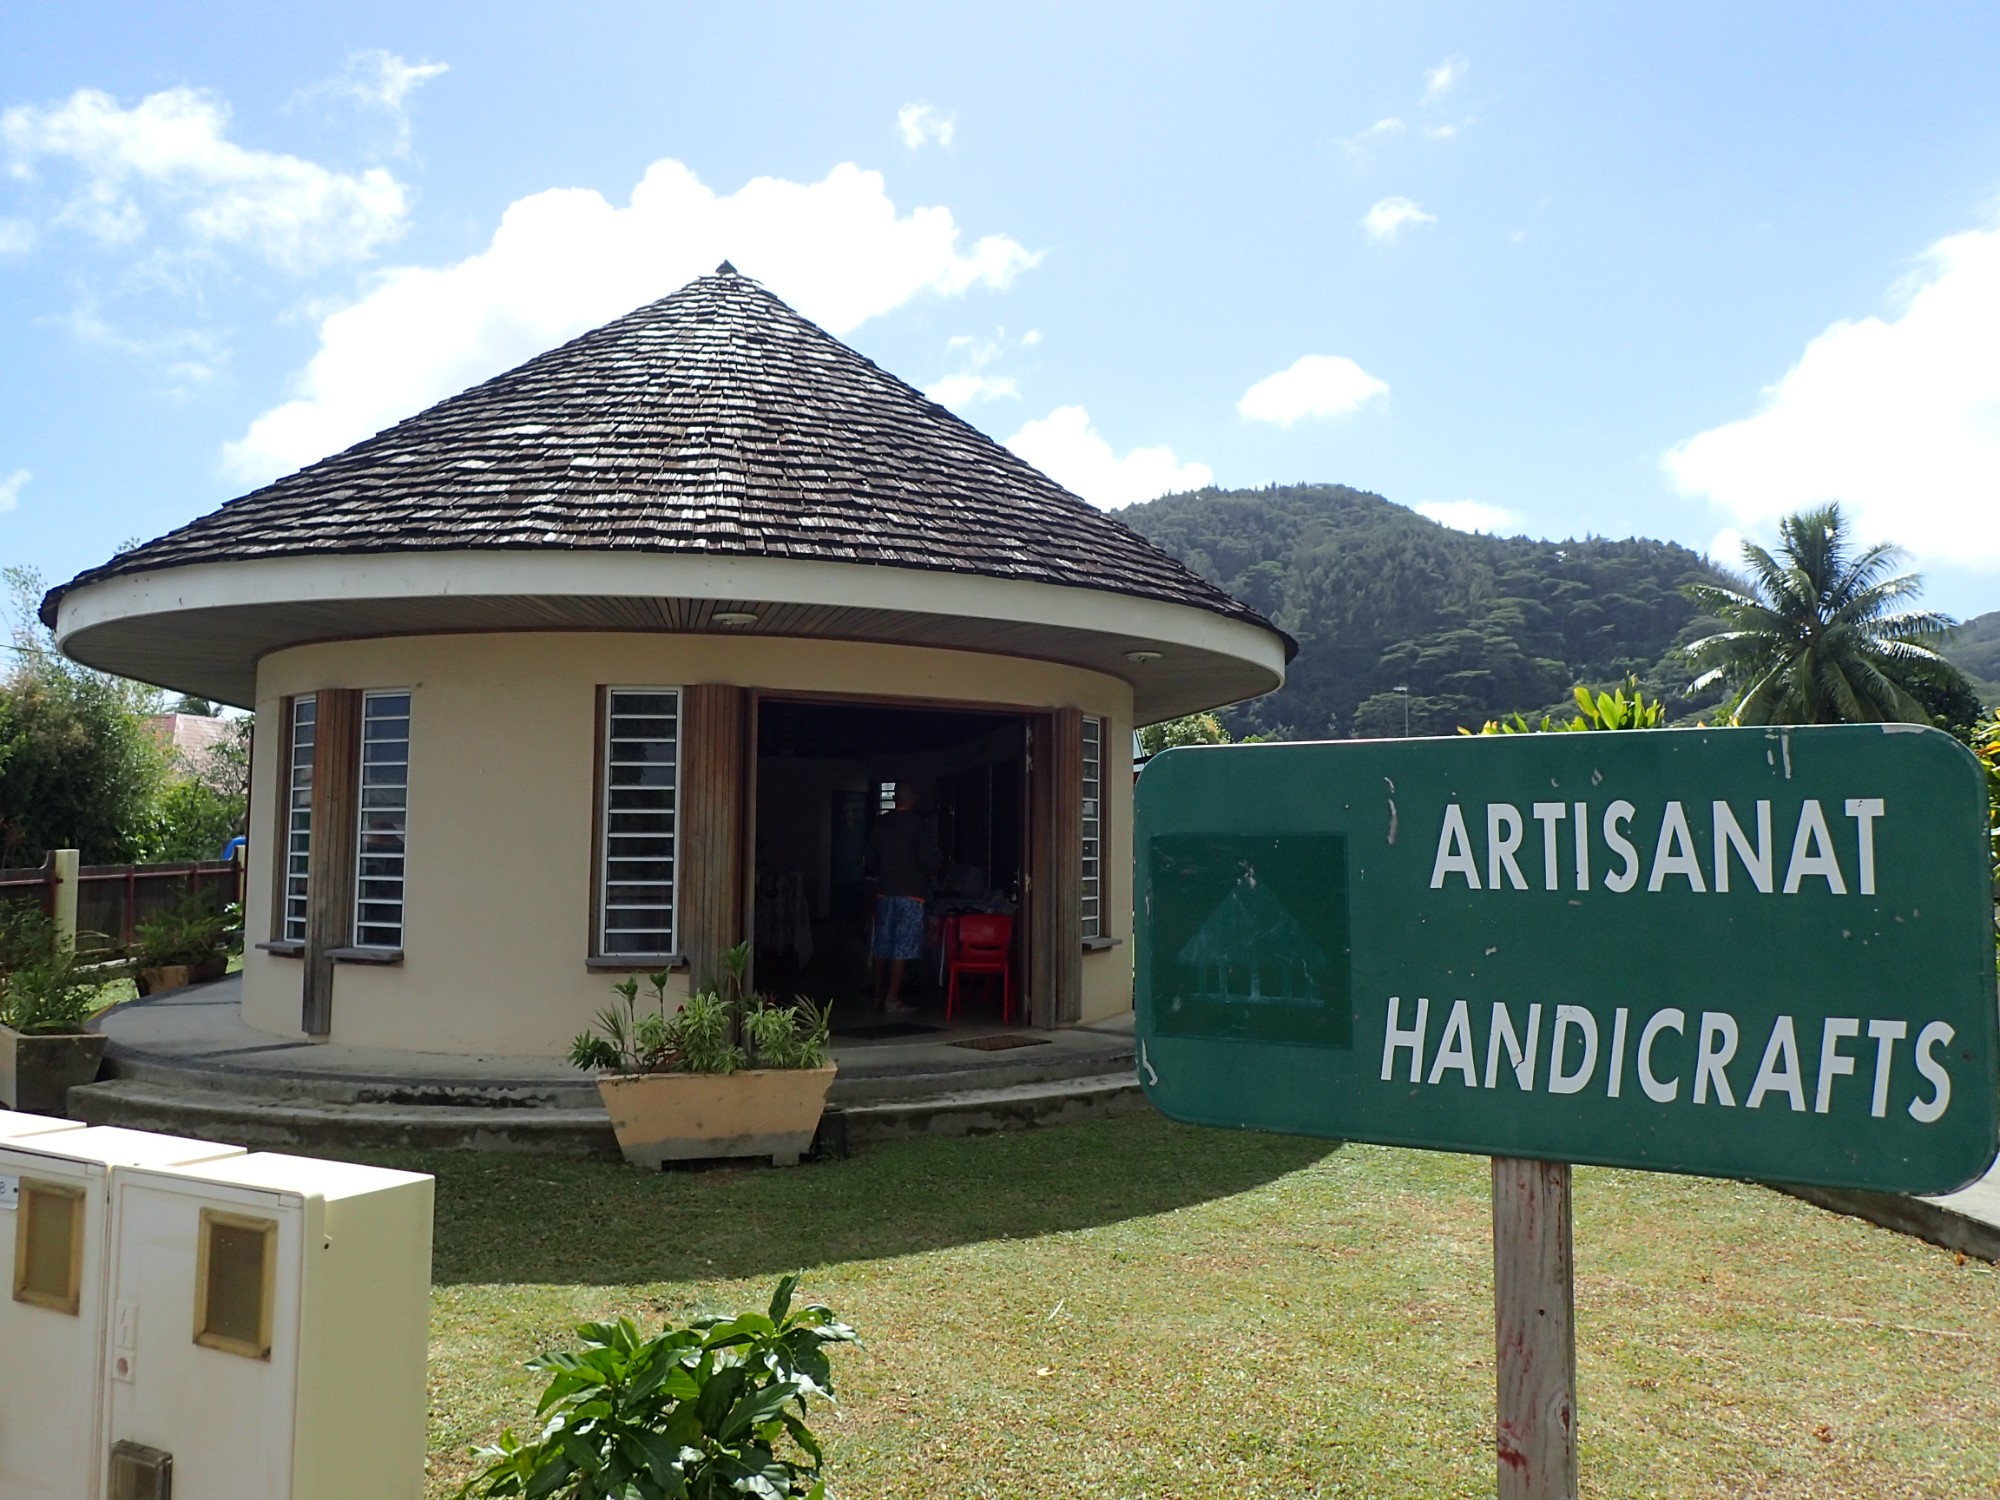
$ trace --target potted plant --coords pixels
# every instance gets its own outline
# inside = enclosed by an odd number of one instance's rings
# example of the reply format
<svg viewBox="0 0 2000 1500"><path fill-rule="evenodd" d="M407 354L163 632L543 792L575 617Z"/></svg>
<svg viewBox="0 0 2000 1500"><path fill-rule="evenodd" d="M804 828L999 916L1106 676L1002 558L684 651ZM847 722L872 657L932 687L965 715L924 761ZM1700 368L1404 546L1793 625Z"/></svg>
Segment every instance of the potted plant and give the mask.
<svg viewBox="0 0 2000 1500"><path fill-rule="evenodd" d="M89 1031L87 1023L95 1006L97 983L81 971L73 947L58 942L53 922L37 911L16 911L0 917L0 1108L63 1115L69 1088L95 1081L107 1038Z"/></svg>
<svg viewBox="0 0 2000 1500"><path fill-rule="evenodd" d="M741 944L725 956L727 992L696 991L670 1016L664 997L670 975L664 971L648 975L654 994L651 1008L640 1007L636 977L613 986L621 1001L599 1012L597 1031L580 1034L572 1044L571 1062L596 1073L598 1087L627 1162L656 1168L669 1161L727 1157L770 1157L774 1165L793 1165L810 1147L837 1069L828 1056L830 1012L802 998L787 1006L759 996L745 1004L743 980L749 949Z"/></svg>
<svg viewBox="0 0 2000 1500"><path fill-rule="evenodd" d="M203 893L191 892L176 906L135 924L136 987L142 996L221 978L227 970L228 957L227 936L233 922L229 914Z"/></svg>
<svg viewBox="0 0 2000 1500"><path fill-rule="evenodd" d="M723 1500L746 1495L826 1500L822 1448L806 1422L810 1397L833 1397L828 1346L857 1343L856 1334L822 1305L790 1307L798 1276L785 1276L765 1313L751 1312L732 1319L709 1316L644 1339L630 1320L579 1326L583 1349L541 1355L528 1368L553 1375L536 1409L544 1424L534 1441L524 1442L508 1429L495 1445L473 1450L486 1465L458 1491L458 1500L485 1500L489 1497L558 1497L567 1500Z"/></svg>

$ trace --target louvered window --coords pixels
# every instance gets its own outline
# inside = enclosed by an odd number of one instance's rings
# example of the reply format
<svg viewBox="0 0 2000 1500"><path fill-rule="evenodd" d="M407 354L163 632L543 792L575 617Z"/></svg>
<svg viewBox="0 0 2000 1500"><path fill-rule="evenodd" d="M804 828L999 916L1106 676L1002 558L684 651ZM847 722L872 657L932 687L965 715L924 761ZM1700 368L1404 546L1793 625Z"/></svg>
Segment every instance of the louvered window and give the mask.
<svg viewBox="0 0 2000 1500"><path fill-rule="evenodd" d="M676 689L609 689L605 697L599 952L605 955L665 956L677 952L676 873L679 789L678 741L680 694Z"/></svg>
<svg viewBox="0 0 2000 1500"><path fill-rule="evenodd" d="M367 692L363 698L354 942L360 948L399 949L403 946L408 812L410 694L402 689Z"/></svg>
<svg viewBox="0 0 2000 1500"><path fill-rule="evenodd" d="M1102 876L1102 815L1103 719L1086 716L1081 720L1081 859L1080 882L1082 936L1087 939L1099 937L1104 934Z"/></svg>
<svg viewBox="0 0 2000 1500"><path fill-rule="evenodd" d="M317 700L310 695L292 699L285 833L285 870L282 938L288 942L304 943L307 939L312 790Z"/></svg>

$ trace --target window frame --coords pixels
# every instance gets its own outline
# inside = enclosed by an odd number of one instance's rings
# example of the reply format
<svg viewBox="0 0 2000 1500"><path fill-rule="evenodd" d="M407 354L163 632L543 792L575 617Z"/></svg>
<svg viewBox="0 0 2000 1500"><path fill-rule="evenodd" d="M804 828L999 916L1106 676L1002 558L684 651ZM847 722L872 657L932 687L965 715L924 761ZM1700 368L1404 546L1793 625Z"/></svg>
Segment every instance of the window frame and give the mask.
<svg viewBox="0 0 2000 1500"><path fill-rule="evenodd" d="M317 743L317 694L297 694L285 699L283 746L285 751L279 768L284 795L279 805L276 875L277 897L273 936L275 943L286 947L306 945L310 922L311 804L314 766L311 752ZM305 861L304 885L297 898L302 905L298 934L294 937L292 912L293 838L305 840L301 856ZM299 713L307 705L313 710L313 734L303 768L299 763ZM307 799L302 810L296 802L301 791Z"/></svg>
<svg viewBox="0 0 2000 1500"><path fill-rule="evenodd" d="M686 696L683 685L606 684L599 688L596 708L594 820L596 824L591 871L591 925L588 960L592 965L650 969L682 961L681 836L683 827L686 738ZM608 945L609 889L614 883L610 871L614 834L612 822L614 722L618 700L623 695L668 696L673 702L673 777L671 791L671 827L666 836L670 841L666 946L641 950L612 950Z"/></svg>
<svg viewBox="0 0 2000 1500"><path fill-rule="evenodd" d="M16 1302L73 1317L79 1316L83 1276L83 1264L88 1231L87 1192L83 1185L22 1174L18 1182L12 1297ZM41 1213L58 1203L69 1220L64 1290L56 1292L29 1284L34 1252L32 1230Z"/></svg>
<svg viewBox="0 0 2000 1500"><path fill-rule="evenodd" d="M352 948L370 953L401 953L407 934L408 892L408 851L410 804L410 776L414 695L409 688L383 688L362 690L359 728L360 742L356 768L355 801L354 892L351 906L349 932ZM404 722L401 796L400 816L403 851L391 857L399 861L401 873L393 877L364 874L363 861L371 857L366 845L368 814L385 810L368 806L368 780L369 712L371 703L382 698L404 699L404 712L399 716ZM379 904L382 898L364 896L365 881L394 878L400 893L394 900L398 910L393 944L363 938L364 927L383 928L393 924L376 921L364 922L363 906Z"/></svg>
<svg viewBox="0 0 2000 1500"><path fill-rule="evenodd" d="M274 1340L278 1244L280 1229L278 1219L204 1206L199 1212L193 1341L197 1346L256 1360L269 1360ZM248 1341L212 1328L213 1259L212 1254L214 1235L219 1228L259 1234L261 1258L257 1337Z"/></svg>
<svg viewBox="0 0 2000 1500"><path fill-rule="evenodd" d="M1100 943L1110 937L1105 910L1105 750L1110 722L1108 717L1085 714L1080 717L1078 769L1079 777L1078 859L1079 930L1085 944Z"/></svg>

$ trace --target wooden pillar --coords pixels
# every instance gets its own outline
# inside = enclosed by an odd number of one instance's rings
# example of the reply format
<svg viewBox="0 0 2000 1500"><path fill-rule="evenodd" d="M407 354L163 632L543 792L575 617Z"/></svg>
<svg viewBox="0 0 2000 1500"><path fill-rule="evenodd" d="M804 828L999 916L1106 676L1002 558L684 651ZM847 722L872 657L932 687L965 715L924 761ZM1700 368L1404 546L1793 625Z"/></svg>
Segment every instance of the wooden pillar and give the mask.
<svg viewBox="0 0 2000 1500"><path fill-rule="evenodd" d="M1050 761L1053 871L1050 937L1055 1023L1072 1024L1081 1019L1081 961L1082 939L1081 907L1083 720L1081 711L1069 706L1054 713Z"/></svg>
<svg viewBox="0 0 2000 1500"><path fill-rule="evenodd" d="M321 689L316 695L308 884L307 946L305 950L301 1029L309 1036L324 1037L331 1033L334 974L333 951L351 944L355 887L362 694L357 689Z"/></svg>
<svg viewBox="0 0 2000 1500"><path fill-rule="evenodd" d="M1497 1406L1496 1448L1499 1500L1575 1500L1579 1476L1576 1425L1571 1173L1569 1164L1496 1157L1491 1160L1495 1282Z"/></svg>
<svg viewBox="0 0 2000 1500"><path fill-rule="evenodd" d="M698 989L720 988L723 977L722 954L743 939L743 924L746 714L748 696L743 688L728 684L699 684L682 690L680 828L676 874L679 905L678 945L689 964L692 984Z"/></svg>
<svg viewBox="0 0 2000 1500"><path fill-rule="evenodd" d="M1030 716L1027 729L1026 780L1023 817L1025 835L1023 896L1021 916L1025 921L1023 956L1027 1018L1033 1026L1050 1029L1057 1023L1053 901L1054 889L1052 844L1054 825L1051 797L1054 726L1053 714Z"/></svg>

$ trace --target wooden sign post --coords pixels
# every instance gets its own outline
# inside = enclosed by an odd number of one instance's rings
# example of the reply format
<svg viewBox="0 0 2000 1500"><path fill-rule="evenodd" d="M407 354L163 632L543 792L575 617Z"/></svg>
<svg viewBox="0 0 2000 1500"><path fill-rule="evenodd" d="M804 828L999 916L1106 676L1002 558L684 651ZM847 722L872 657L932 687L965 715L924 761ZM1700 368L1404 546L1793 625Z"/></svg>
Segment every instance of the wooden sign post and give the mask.
<svg viewBox="0 0 2000 1500"><path fill-rule="evenodd" d="M1570 1165L1496 1156L1491 1160L1495 1287L1496 1361L1496 1450L1499 1500L1576 1500L1578 1478L1572 1236Z"/></svg>

